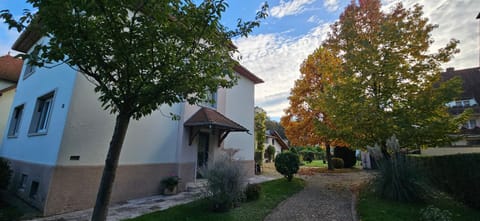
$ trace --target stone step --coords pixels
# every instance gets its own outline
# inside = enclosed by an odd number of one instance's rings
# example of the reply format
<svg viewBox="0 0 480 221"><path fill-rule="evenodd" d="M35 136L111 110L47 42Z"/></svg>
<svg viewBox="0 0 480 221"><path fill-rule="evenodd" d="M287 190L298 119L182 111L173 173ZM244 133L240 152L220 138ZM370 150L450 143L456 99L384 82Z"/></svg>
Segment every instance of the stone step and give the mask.
<svg viewBox="0 0 480 221"><path fill-rule="evenodd" d="M207 180L205 179L198 179L194 182L190 182L186 184L186 191L191 192L204 192L206 190L207 184Z"/></svg>

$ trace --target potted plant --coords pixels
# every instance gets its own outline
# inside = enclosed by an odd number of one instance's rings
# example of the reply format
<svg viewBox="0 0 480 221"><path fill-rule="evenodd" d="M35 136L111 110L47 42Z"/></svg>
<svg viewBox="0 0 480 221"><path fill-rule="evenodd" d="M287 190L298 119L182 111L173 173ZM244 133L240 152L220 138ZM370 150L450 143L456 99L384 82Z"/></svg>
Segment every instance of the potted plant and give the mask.
<svg viewBox="0 0 480 221"><path fill-rule="evenodd" d="M164 188L164 193L165 195L169 195L176 194L177 190L177 186L179 183L180 179L178 176L174 175L173 176L169 176L165 178L161 181L161 183Z"/></svg>

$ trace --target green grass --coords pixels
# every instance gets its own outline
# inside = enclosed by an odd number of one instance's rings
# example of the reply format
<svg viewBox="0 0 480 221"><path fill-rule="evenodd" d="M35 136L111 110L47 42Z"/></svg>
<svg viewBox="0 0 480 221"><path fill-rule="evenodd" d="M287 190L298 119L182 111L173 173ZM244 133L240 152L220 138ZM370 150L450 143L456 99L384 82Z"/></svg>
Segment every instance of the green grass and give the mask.
<svg viewBox="0 0 480 221"><path fill-rule="evenodd" d="M148 214L132 219L134 221L185 221L189 220L202 221L202 220L209 221L249 221L262 220L281 202L304 188L305 182L300 179L296 178L291 182L287 182L286 179L280 179L267 182L261 184L262 188L262 194L259 200L255 201L242 203L239 207L235 208L228 212L222 213L217 213L211 212L208 200L204 199L196 201L186 204L177 206L169 209Z"/></svg>
<svg viewBox="0 0 480 221"><path fill-rule="evenodd" d="M305 161L304 160L305 165L302 166L309 167L326 167L328 166L327 163L323 163L323 161L321 160L316 160L312 161L311 163L309 163Z"/></svg>
<svg viewBox="0 0 480 221"><path fill-rule="evenodd" d="M381 221L385 220L394 221L401 221L408 220L410 221L421 220L421 215L420 211L430 205L432 205L443 210L448 210L452 215L452 220L459 221L478 221L480 218L480 211L469 208L444 195L439 196L425 203L402 203L381 199L376 196L370 191L362 191L358 205L358 213L360 216L362 221Z"/></svg>

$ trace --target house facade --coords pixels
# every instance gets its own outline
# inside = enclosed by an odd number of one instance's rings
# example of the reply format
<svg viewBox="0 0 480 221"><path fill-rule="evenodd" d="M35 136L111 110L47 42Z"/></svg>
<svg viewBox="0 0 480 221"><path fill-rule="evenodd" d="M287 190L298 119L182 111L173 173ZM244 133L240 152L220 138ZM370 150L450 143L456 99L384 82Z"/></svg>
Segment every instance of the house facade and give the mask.
<svg viewBox="0 0 480 221"><path fill-rule="evenodd" d="M277 131L273 130L267 130L266 133L266 137L264 147L265 145L265 149L269 147L268 146L272 145L275 149L275 154L273 157L273 158L278 154L285 150L287 150L290 148L289 147L286 141L281 138ZM267 159L267 156L264 156L265 159Z"/></svg>
<svg viewBox="0 0 480 221"><path fill-rule="evenodd" d="M10 136L4 136L3 143L0 147L0 156L9 159L14 173L9 189L19 197L42 211L45 216L93 207L115 121L115 117L103 109L93 89L93 85L80 74L63 63L51 69L32 67L25 63L8 118L8 124L17 123L19 128ZM184 188L186 183L195 181L199 167L207 165L222 153L222 149L234 148L239 150L236 156L246 170L248 175L254 175L254 138L252 134L254 129L254 85L263 81L242 66L236 66L235 71L238 76L238 84L229 89L219 88L215 96L216 104L194 105L179 103L172 105L162 105L150 115L137 121L131 120L120 158L112 194L111 202L116 202L153 195L160 193L160 184L162 179L170 175L177 175L181 178L180 189ZM27 31L23 33L15 43L13 49L26 53L30 51L36 43L42 42L42 38ZM170 113L180 116L180 120L171 120ZM13 116L20 114L22 120L18 121Z"/></svg>
<svg viewBox="0 0 480 221"><path fill-rule="evenodd" d="M456 70L453 68L449 68L444 72L442 74L442 79L447 80L456 77L460 77L463 81L462 88L463 86L463 92L458 100L452 101L448 103L450 114L457 115L468 109L472 109L473 113L469 120L461 126L461 132L458 134L452 135L460 139L452 144L454 146L480 146L480 97L480 67L466 69Z"/></svg>
<svg viewBox="0 0 480 221"><path fill-rule="evenodd" d="M0 57L0 147L1 145L3 136L14 131L7 131L4 135L4 131L7 126L8 116L10 109L12 103L14 98L16 86L20 75L23 63L23 60L14 57L9 54ZM13 125L11 129L15 129L15 125Z"/></svg>

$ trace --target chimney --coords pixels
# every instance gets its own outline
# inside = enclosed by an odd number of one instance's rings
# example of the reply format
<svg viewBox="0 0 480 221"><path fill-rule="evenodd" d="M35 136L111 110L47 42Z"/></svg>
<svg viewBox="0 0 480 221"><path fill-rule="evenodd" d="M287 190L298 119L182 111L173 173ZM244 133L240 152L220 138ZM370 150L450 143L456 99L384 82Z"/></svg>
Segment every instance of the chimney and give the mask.
<svg viewBox="0 0 480 221"><path fill-rule="evenodd" d="M454 72L455 68L454 70L454 67L448 67L446 70L446 72Z"/></svg>

